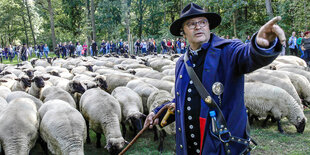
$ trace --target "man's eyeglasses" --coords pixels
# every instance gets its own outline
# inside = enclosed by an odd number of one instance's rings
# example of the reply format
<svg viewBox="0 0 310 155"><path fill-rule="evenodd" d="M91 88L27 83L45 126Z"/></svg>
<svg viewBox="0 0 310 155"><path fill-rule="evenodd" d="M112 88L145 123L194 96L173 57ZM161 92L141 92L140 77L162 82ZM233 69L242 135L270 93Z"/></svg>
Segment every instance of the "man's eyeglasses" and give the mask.
<svg viewBox="0 0 310 155"><path fill-rule="evenodd" d="M186 24L189 29L194 29L195 28L197 24L201 27L205 27L208 23L208 20L206 19L201 20L196 22L190 22L186 23Z"/></svg>

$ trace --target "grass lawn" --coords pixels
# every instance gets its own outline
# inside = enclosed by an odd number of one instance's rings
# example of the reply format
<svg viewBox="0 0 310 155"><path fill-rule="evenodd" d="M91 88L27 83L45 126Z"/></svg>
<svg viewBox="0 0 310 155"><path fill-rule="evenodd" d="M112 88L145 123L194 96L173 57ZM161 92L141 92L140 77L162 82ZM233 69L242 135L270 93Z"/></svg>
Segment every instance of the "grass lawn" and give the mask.
<svg viewBox="0 0 310 155"><path fill-rule="evenodd" d="M287 119L282 119L282 125L285 132L284 134L279 133L277 129L277 124L269 122L266 128L262 128L260 124L262 124L263 120L256 122L251 128L252 135L258 144L255 150L252 151L251 154L258 155L277 155L281 154L300 155L306 155L310 154L310 126L308 122L307 124L304 133L302 134L297 133L295 127L289 123ZM158 144L159 146L159 141L153 142L153 131L146 131L137 141L127 152L126 154L143 155L156 155L160 154L157 150ZM95 133L91 131L91 136L92 144L85 144L84 148L85 152L85 155L108 155L108 152L104 149L105 143L105 139L103 135L101 139L102 144L101 148L95 148L96 137ZM175 143L175 137L169 134L164 143L164 150L163 155L174 155ZM41 155L42 151L38 143L32 151L30 155ZM131 132L128 133L132 135L128 135L124 138L129 141L134 137ZM306 110L305 114L308 119L310 119L310 110Z"/></svg>

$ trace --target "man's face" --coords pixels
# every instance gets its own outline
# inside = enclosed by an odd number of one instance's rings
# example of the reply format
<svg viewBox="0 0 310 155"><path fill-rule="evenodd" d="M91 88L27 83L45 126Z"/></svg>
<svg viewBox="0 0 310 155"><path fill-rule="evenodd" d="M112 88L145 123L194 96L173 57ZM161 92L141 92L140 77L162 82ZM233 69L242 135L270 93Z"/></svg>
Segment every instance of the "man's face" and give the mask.
<svg viewBox="0 0 310 155"><path fill-rule="evenodd" d="M183 28L184 32L184 38L187 38L190 44L201 44L207 42L210 38L210 33L209 24L206 17L196 17L196 18L192 18L185 21L184 24Z"/></svg>
<svg viewBox="0 0 310 155"><path fill-rule="evenodd" d="M294 32L293 31L292 36L295 36L296 33Z"/></svg>

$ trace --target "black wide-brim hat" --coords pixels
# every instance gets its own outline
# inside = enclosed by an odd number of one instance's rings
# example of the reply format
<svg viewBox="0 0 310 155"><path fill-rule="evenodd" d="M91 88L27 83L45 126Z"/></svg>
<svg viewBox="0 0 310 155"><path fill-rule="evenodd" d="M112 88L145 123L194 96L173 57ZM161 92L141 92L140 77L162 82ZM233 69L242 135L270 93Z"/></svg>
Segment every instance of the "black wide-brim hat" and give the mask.
<svg viewBox="0 0 310 155"><path fill-rule="evenodd" d="M171 24L170 29L171 34L175 36L182 36L181 33L182 26L185 20L190 19L196 17L206 17L208 20L210 30L211 30L217 27L221 22L221 16L215 13L213 13L205 12L203 8L194 3L190 3L183 9L181 13L180 18L176 20Z"/></svg>

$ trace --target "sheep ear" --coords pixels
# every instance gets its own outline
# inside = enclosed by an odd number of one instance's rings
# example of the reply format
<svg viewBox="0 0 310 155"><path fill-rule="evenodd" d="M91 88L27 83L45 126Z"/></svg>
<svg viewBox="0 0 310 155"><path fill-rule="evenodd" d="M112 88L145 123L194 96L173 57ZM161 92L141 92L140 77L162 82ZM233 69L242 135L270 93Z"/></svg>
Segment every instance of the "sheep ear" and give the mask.
<svg viewBox="0 0 310 155"><path fill-rule="evenodd" d="M112 147L111 146L109 142L104 148L108 150Z"/></svg>
<svg viewBox="0 0 310 155"><path fill-rule="evenodd" d="M1 79L0 78L0 82L7 82L7 80Z"/></svg>
<svg viewBox="0 0 310 155"><path fill-rule="evenodd" d="M141 117L144 121L146 119L146 115L142 113L141 114L140 118Z"/></svg>
<svg viewBox="0 0 310 155"><path fill-rule="evenodd" d="M19 78L15 78L16 81L21 81L21 79Z"/></svg>
<svg viewBox="0 0 310 155"><path fill-rule="evenodd" d="M125 139L125 144L128 145L130 143L126 140Z"/></svg>
<svg viewBox="0 0 310 155"><path fill-rule="evenodd" d="M50 79L50 77L43 77L43 80L46 81Z"/></svg>

